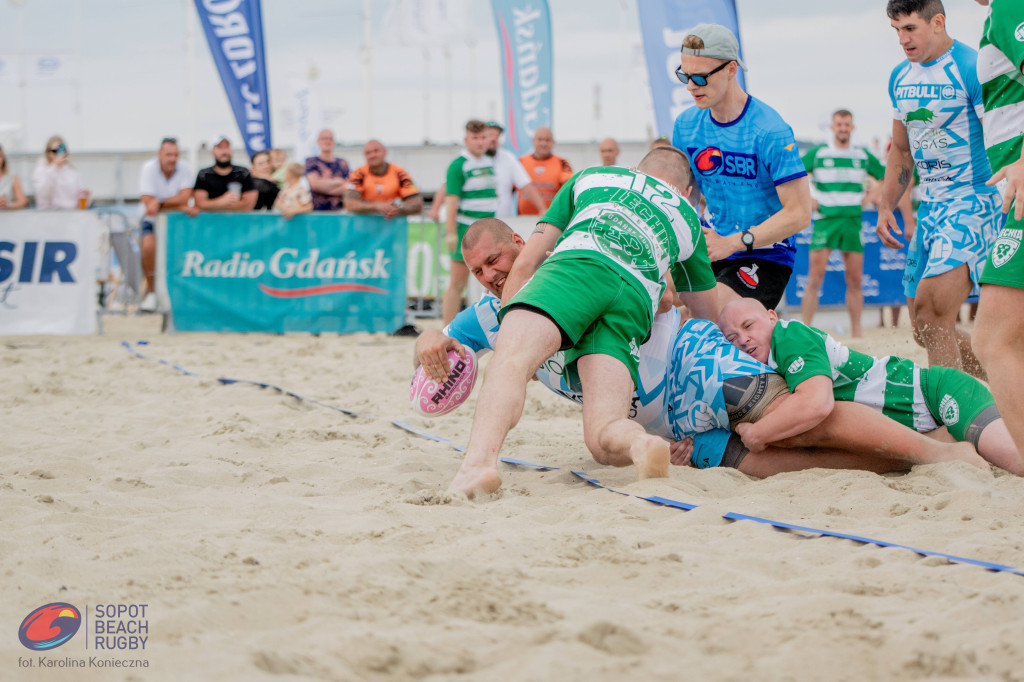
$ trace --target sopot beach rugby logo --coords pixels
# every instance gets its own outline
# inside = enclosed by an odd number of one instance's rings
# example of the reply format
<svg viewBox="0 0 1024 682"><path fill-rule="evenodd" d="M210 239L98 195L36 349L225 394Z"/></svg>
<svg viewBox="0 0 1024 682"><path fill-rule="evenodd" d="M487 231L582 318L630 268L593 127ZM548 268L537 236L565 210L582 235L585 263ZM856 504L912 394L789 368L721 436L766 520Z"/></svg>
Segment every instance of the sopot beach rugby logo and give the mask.
<svg viewBox="0 0 1024 682"><path fill-rule="evenodd" d="M78 631L82 623L81 613L74 605L62 602L56 602L39 607L26 616L19 629L19 640L27 648L34 651L46 651L59 647L71 639Z"/></svg>

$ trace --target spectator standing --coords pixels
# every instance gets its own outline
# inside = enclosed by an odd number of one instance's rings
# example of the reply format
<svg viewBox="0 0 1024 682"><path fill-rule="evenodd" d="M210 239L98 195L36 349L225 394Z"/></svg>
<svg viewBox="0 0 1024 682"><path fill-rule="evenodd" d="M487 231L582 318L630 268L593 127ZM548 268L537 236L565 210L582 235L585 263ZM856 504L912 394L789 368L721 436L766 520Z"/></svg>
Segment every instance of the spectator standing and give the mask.
<svg viewBox="0 0 1024 682"><path fill-rule="evenodd" d="M530 154L522 156L520 160L532 182L539 192L543 203L543 210L549 207L556 193L572 177L573 172L569 163L561 157L553 154L554 140L550 128L542 127L535 132L533 139L534 151ZM521 194L518 203L518 211L520 215L539 215L542 211L538 211L536 206Z"/></svg>
<svg viewBox="0 0 1024 682"><path fill-rule="evenodd" d="M851 320L851 336L862 337L861 316L863 308L862 279L863 275L864 247L861 237L863 204L869 179L880 180L884 177L884 168L878 159L865 148L852 146L853 114L841 108L833 113L831 127L833 138L831 144L816 145L803 156L803 163L812 180L814 191L812 206L816 212L810 249L808 277L802 300L802 318L805 325L811 326L818 303L818 297L831 251L835 249L842 252L845 270L846 304Z"/></svg>
<svg viewBox="0 0 1024 682"><path fill-rule="evenodd" d="M2 146L0 146L0 210L6 210L23 209L29 205L19 177L10 170L7 158Z"/></svg>
<svg viewBox="0 0 1024 682"><path fill-rule="evenodd" d="M251 174L253 178L253 183L258 193L254 210L271 210L278 194L279 189L273 178L273 174L270 158L270 151L256 151L251 158Z"/></svg>
<svg viewBox="0 0 1024 682"><path fill-rule="evenodd" d="M685 32L681 50L681 67L675 72L697 104L681 112L674 124L673 144L690 157L697 183L711 216L713 228L706 228L707 248L717 280L720 306L739 298L757 298L770 310L779 304L793 270L795 248L794 235L811 223L811 205L809 182L790 126L773 109L745 92L735 77L739 69L747 69L740 59L737 39L728 28L715 24L701 24Z"/></svg>
<svg viewBox="0 0 1024 682"><path fill-rule="evenodd" d="M601 165L606 166L613 166L617 164L617 159L620 153L619 147L616 141L612 138L606 138L600 143L599 150L601 161Z"/></svg>
<svg viewBox="0 0 1024 682"><path fill-rule="evenodd" d="M984 136L989 159L996 172L990 183L1006 180L1007 186L1003 201L1003 213L1009 213L1005 226L992 246L981 278L982 286L973 342L983 366L987 371L990 387L1018 451L1024 453L1024 327L1021 316L1024 305L1024 250L1020 249L1024 234L1024 113L1021 80L1024 75L1024 42L1020 40L1021 3L994 0L984 26L979 52L977 76L983 88L984 110Z"/></svg>
<svg viewBox="0 0 1024 682"><path fill-rule="evenodd" d="M90 194L83 184L80 175L70 162L68 149L63 139L55 134L47 141L42 158L37 162L33 175L33 185L36 207L40 209L67 209L84 208L88 203Z"/></svg>
<svg viewBox="0 0 1024 682"><path fill-rule="evenodd" d="M493 157L495 171L498 202L495 217L507 217L516 215L516 204L514 191L518 190L536 209L535 213L544 213L545 207L539 192L519 159L509 150L502 147L500 143L503 127L498 123L491 121L486 123L487 145L487 155Z"/></svg>
<svg viewBox="0 0 1024 682"><path fill-rule="evenodd" d="M311 192L306 179L304 165L297 163L291 163L286 166L285 171L286 186L278 194L273 208L281 212L285 219L289 219L295 215L312 212L313 208Z"/></svg>
<svg viewBox="0 0 1024 682"><path fill-rule="evenodd" d="M320 151L318 156L307 158L305 164L306 175L312 191L314 210L321 211L337 211L343 209L343 198L348 186L349 166L345 160L334 156L335 138L332 130L324 129L319 133L318 140Z"/></svg>
<svg viewBox="0 0 1024 682"><path fill-rule="evenodd" d="M910 241L903 283L916 341L927 350L929 363L963 370L980 378L985 378L966 332L957 328L955 320L965 300L977 287L984 261L998 231L1000 220L1000 197L995 188L986 185L992 174L984 149L981 115L983 110L982 89L977 76L977 51L955 40L946 32L944 8L939 0L889 0L887 14L907 58L893 70L888 88L894 111L893 142L888 155L877 230L882 243L897 250L905 245L893 235L900 234L893 212L910 183L915 167L921 180L921 201L914 238Z"/></svg>
<svg viewBox="0 0 1024 682"><path fill-rule="evenodd" d="M464 261L461 245L462 239L470 224L482 218L494 217L498 202L496 183L495 157L488 155L489 135L486 124L478 120L470 120L466 125L465 148L460 156L449 165L446 183L446 245L451 254L450 279L442 301L442 317L445 324L449 323L459 311L464 289L468 281L469 271Z"/></svg>
<svg viewBox="0 0 1024 682"><path fill-rule="evenodd" d="M204 211L235 212L252 211L255 205L258 195L249 170L233 164L231 143L226 136L218 136L211 151L215 164L199 171L194 187L194 200L197 208Z"/></svg>
<svg viewBox="0 0 1024 682"><path fill-rule="evenodd" d="M147 286L147 293L140 306L140 311L151 312L156 310L156 302L154 275L155 271L156 238L154 232L154 220L159 211L184 211L193 216L197 214L197 209L188 205L193 195L193 173L187 163L181 160L179 147L175 138L165 138L161 141L156 157L143 164L140 174L139 183L143 216L141 222L141 262Z"/></svg>
<svg viewBox="0 0 1024 682"><path fill-rule="evenodd" d="M378 140L371 140L364 145L364 156L367 163L355 170L349 177L350 188L346 191L344 203L347 211L359 214L379 214L389 219L399 215L415 215L423 209L423 198L407 172L398 165L386 162L386 148Z"/></svg>

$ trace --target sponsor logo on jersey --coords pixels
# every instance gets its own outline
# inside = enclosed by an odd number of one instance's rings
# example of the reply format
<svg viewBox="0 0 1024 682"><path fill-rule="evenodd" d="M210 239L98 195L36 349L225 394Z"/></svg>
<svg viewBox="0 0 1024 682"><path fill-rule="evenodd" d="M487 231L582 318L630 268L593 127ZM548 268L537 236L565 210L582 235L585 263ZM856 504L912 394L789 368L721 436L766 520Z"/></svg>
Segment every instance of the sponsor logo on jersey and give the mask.
<svg viewBox="0 0 1024 682"><path fill-rule="evenodd" d="M1024 42L1024 22L1021 22L1016 28L1014 32L1014 36L1018 42Z"/></svg>
<svg viewBox="0 0 1024 682"><path fill-rule="evenodd" d="M1000 234L993 246L992 251L992 262L995 267L1000 267L1010 260L1019 248L1024 231L1017 229L1004 229Z"/></svg>
<svg viewBox="0 0 1024 682"><path fill-rule="evenodd" d="M758 266L756 263L749 266L741 267L737 274L741 281L750 288L756 288L759 283L759 278L757 274Z"/></svg>
<svg viewBox="0 0 1024 682"><path fill-rule="evenodd" d="M715 147L708 147L699 151L694 146L688 149L689 158L694 159L694 165L699 173L705 177L717 175L728 177L739 177L749 179L755 178L757 174L757 155L738 152L724 151Z"/></svg>
<svg viewBox="0 0 1024 682"><path fill-rule="evenodd" d="M907 113L905 121L908 124L915 121L919 121L927 123L932 121L934 117L934 112L925 107L921 107L914 111ZM917 87L915 86L907 86L910 87Z"/></svg>
<svg viewBox="0 0 1024 682"><path fill-rule="evenodd" d="M930 172L938 170L945 170L951 168L951 164L945 159L935 159L931 160L925 160L917 161L915 165L919 169L926 172Z"/></svg>
<svg viewBox="0 0 1024 682"><path fill-rule="evenodd" d="M951 100L955 99L957 90L955 86L948 84L944 85L934 84L899 85L895 90L895 95L896 99L938 99Z"/></svg>
<svg viewBox="0 0 1024 682"><path fill-rule="evenodd" d="M794 374L799 373L805 367L805 362L801 355L801 357L799 357L791 363L787 370L787 374Z"/></svg>
<svg viewBox="0 0 1024 682"><path fill-rule="evenodd" d="M945 394L940 402L940 417L943 423L947 426L955 425L959 420L960 413L957 401L950 394Z"/></svg>

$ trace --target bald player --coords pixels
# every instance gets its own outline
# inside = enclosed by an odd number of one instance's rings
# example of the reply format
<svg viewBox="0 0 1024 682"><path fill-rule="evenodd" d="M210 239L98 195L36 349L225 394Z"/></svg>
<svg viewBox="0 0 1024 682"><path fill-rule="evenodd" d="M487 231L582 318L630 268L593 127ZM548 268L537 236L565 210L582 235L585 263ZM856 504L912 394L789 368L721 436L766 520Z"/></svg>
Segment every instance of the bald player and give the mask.
<svg viewBox="0 0 1024 682"><path fill-rule="evenodd" d="M1024 461L1013 442L988 389L976 379L960 370L938 366L923 368L909 360L895 356L876 358L845 347L823 331L792 320L781 320L755 299L740 299L724 306L718 321L727 340L776 371L785 379L793 395L782 407L757 423L737 429L746 445L752 449L802 433L815 426L831 412L834 401L851 401L870 406L897 421L922 433L932 431L944 425L956 441L968 441L986 461L1018 475L1024 475Z"/></svg>

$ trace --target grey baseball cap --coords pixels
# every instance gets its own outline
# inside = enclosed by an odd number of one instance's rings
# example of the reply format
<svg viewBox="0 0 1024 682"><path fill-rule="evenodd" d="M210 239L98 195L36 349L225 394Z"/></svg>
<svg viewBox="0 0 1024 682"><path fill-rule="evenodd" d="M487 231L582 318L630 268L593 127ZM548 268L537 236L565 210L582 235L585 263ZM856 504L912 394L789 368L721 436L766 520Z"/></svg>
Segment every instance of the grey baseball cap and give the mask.
<svg viewBox="0 0 1024 682"><path fill-rule="evenodd" d="M700 57L707 57L729 61L735 61L745 72L747 68L739 56L739 45L737 39L729 29L721 25L704 23L696 26L686 31L683 36L697 36L704 42L704 49L681 48L682 53Z"/></svg>

